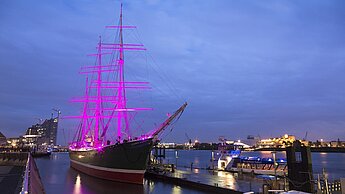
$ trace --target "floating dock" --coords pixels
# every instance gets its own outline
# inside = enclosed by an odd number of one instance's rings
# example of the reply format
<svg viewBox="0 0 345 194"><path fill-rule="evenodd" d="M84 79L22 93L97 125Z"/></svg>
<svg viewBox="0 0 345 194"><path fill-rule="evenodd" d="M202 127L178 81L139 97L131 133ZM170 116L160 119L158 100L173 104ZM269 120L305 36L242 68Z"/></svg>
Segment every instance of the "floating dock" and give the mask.
<svg viewBox="0 0 345 194"><path fill-rule="evenodd" d="M196 168L191 169L185 168L173 169L168 167L165 165L160 167L152 167L146 172L145 177L149 179L154 179L162 181L171 183L176 185L188 187L212 193L231 193L236 194L250 192L262 192L262 187L266 182L262 178L258 178L254 176L242 174L228 172L222 171L217 171L207 170Z"/></svg>

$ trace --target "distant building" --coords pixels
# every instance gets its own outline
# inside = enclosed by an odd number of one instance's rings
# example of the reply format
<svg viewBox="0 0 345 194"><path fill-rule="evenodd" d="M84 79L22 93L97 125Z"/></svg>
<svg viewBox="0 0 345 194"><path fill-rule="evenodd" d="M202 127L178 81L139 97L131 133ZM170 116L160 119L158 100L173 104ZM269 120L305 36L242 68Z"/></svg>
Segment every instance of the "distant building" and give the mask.
<svg viewBox="0 0 345 194"><path fill-rule="evenodd" d="M7 143L8 145L13 147L17 147L22 145L22 138L20 137L18 138L7 138Z"/></svg>
<svg viewBox="0 0 345 194"><path fill-rule="evenodd" d="M49 145L56 145L57 137L57 136L58 118L50 118L52 119L47 119L43 122L42 127L44 130L45 128L45 138L46 138L45 142Z"/></svg>
<svg viewBox="0 0 345 194"><path fill-rule="evenodd" d="M6 138L0 131L0 146L6 145L7 141L6 142Z"/></svg>
<svg viewBox="0 0 345 194"><path fill-rule="evenodd" d="M40 132L42 132L42 130L40 126L40 124L37 124L33 125L27 129L25 135L23 137L22 141L24 145L29 146L36 146L39 138L42 136Z"/></svg>
<svg viewBox="0 0 345 194"><path fill-rule="evenodd" d="M258 136L249 135L248 134L247 139L241 141L241 142L246 144L252 147L256 145L258 145L256 144L260 141L260 137Z"/></svg>
<svg viewBox="0 0 345 194"><path fill-rule="evenodd" d="M41 124L37 124L33 125L27 129L25 134L23 137L23 143L28 146L41 145L56 145L57 133L58 122L58 118L50 118L52 119L47 119Z"/></svg>
<svg viewBox="0 0 345 194"><path fill-rule="evenodd" d="M284 148L290 145L296 140L295 136L286 134L281 137L265 139L261 139L260 142L259 140L256 147L261 148L273 148L271 147L280 148Z"/></svg>
<svg viewBox="0 0 345 194"><path fill-rule="evenodd" d="M158 147L163 147L168 149L172 149L176 148L176 143L158 143Z"/></svg>

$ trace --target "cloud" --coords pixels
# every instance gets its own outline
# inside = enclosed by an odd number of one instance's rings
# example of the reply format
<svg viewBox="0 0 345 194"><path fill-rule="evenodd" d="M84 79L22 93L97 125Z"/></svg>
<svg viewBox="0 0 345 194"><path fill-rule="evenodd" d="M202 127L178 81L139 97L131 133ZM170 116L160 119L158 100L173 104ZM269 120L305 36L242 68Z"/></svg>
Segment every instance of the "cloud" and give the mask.
<svg viewBox="0 0 345 194"><path fill-rule="evenodd" d="M129 64L138 65L129 69L129 78L140 79L149 78L155 90L153 94L142 94L154 99L152 103L157 111L150 114L146 128L165 119L165 113L175 110L185 99L191 103L168 140L181 142L185 140L184 132L188 132L190 137L197 137L205 141L216 141L220 135L242 138L249 134L265 136L292 133L303 136L306 129L316 132L311 137L345 138L343 131L345 108L343 87L345 83L344 72L345 51L343 35L345 31L344 22L345 13L342 1L327 2L323 1L303 2L279 1L256 2L250 1L239 2L231 1L135 1L124 3L124 20L126 24L138 25L138 32L126 34L126 41L139 40L150 50L148 55L127 55ZM77 74L80 67L93 61L84 55L93 52L99 35L105 38L111 37L104 30L103 26L116 23L119 7L119 1L39 1L34 4L26 1L12 1L6 0L0 2L0 82L0 94L1 118L0 129L11 136L18 135L35 122L35 117L49 117L51 107L60 107L65 115L78 114L79 108L67 102L70 97L83 95L84 77ZM63 121L60 128L73 129L73 121ZM149 65L141 65L136 60L138 56L149 61Z"/></svg>

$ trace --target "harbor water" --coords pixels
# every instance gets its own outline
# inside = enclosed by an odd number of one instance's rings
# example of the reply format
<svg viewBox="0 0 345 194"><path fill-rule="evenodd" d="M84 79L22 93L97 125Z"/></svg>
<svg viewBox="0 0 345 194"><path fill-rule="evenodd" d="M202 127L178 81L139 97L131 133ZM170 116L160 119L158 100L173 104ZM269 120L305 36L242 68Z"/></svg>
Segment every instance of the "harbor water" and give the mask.
<svg viewBox="0 0 345 194"><path fill-rule="evenodd" d="M322 170L324 167L327 179L333 180L345 177L345 153L334 153L316 152L312 152L311 155L312 155L313 173L316 177L318 174L322 174ZM190 168L192 162L193 163L193 167L197 168L204 169L211 165L210 159L211 159L211 150L179 150L177 154L177 166L186 168ZM271 151L255 151L251 152L242 152L240 156L251 156L265 158L272 158L272 154ZM169 150L166 152L166 156L165 162L176 164L176 150ZM277 152L276 155L277 158L286 158L285 152ZM217 158L217 154L215 152L215 158ZM216 162L213 164L216 166Z"/></svg>
<svg viewBox="0 0 345 194"><path fill-rule="evenodd" d="M167 183L155 180L145 179L143 185L138 185L114 182L103 180L88 176L69 167L69 158L68 153L54 153L49 157L37 158L36 163L47 194L70 194L94 194L99 193L103 194L110 193L122 193L120 194L133 193L146 194L150 193L154 194L163 193L173 193L184 194L182 193L200 194L207 193L202 191L193 189L186 187L182 187ZM177 164L178 168L182 170L190 168L192 162L193 164L193 168L197 168L199 170L194 170L194 173L200 173L200 177L202 177L202 173L206 172L205 168L210 166L211 151L207 150L178 150L176 159L176 150L167 150L166 154L166 162ZM313 168L314 174L321 173L323 168L325 168L328 178L332 180L337 179L341 177L345 177L345 153L312 153ZM270 157L272 152L265 151L260 152L243 152L242 156L251 156ZM236 178L232 178L230 184L239 184L239 182ZM276 157L285 158L284 152L278 152Z"/></svg>
<svg viewBox="0 0 345 194"><path fill-rule="evenodd" d="M127 184L104 180L92 177L79 172L71 168L68 153L53 153L50 157L37 158L36 161L45 190L47 194L112 194L116 193L125 194L159 194L164 193L189 194L204 194L204 192L194 190L157 181L145 179L143 185Z"/></svg>

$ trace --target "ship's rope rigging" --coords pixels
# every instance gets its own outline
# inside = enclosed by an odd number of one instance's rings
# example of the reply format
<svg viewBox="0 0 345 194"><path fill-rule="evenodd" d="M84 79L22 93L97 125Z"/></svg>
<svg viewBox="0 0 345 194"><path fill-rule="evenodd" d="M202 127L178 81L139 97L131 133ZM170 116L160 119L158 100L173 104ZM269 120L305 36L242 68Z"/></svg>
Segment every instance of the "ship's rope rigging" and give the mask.
<svg viewBox="0 0 345 194"><path fill-rule="evenodd" d="M177 118L172 121L169 125L170 129L168 133L167 134L166 133L164 137L160 137L160 139L159 137L160 141L164 139L169 135L171 134L175 126L175 125L182 115L184 111L184 110L183 108L182 112L180 112ZM162 136L163 133L159 134Z"/></svg>
<svg viewBox="0 0 345 194"><path fill-rule="evenodd" d="M78 132L74 135L81 140L86 137L80 137L84 134L90 137L96 135L92 133L95 123L99 122L98 140L102 141L110 138L114 141L117 136L112 134L106 135L109 128L116 128L115 124L111 122L117 113L115 110L119 104L112 104L101 100L100 107L100 111L97 113L93 113L91 109L95 108L93 104L86 102L87 115L100 114L99 120L95 121L96 115L85 120L86 122L81 121ZM173 82L152 56L147 50L142 56L139 52L135 52L135 57L144 56L146 67L150 66L150 68L154 73L155 77L158 77L161 81L153 88L158 92L168 97L167 99L171 99L171 94L182 101L182 98L179 93ZM99 65L111 65L120 58L120 52L115 50L111 52L112 53L100 62L98 57L95 58L94 65L95 67ZM119 76L123 75L122 80L125 82L125 73L120 74L118 73L110 73L102 74L101 77L102 81L114 80L120 80ZM143 131L143 122L138 122L130 112L121 114L128 114L131 121L138 126L133 132ZM130 34L138 43L143 45L137 28L128 30L132 34ZM100 90L101 95L118 97L119 90L105 90ZM117 31L116 36L110 36L114 38L112 42L122 44L121 36L119 34L119 28ZM116 129L128 132L134 129L132 125L128 125L124 121L122 124L125 128ZM133 81L138 80L142 80L143 76L136 75L140 72L138 71L130 71L131 75L135 78ZM165 137L173 131L173 126L176 122L181 117L182 113L170 124L171 126L168 134L163 137ZM88 86L97 82L91 82L97 79L97 74L91 74ZM103 107L111 107L115 109L110 112L105 112ZM90 96L94 96L95 92L91 87L87 88L91 94ZM151 93L151 107L154 107L152 103L158 103L153 100L152 93ZM131 66L124 65L124 68L131 70ZM126 93L124 89L121 94L126 98ZM81 133L83 126L87 133ZM149 111L149 117L153 117L151 111ZM150 78L150 71L147 70L147 74ZM100 43L103 43L105 39L100 39ZM172 93L168 94L166 88L171 92ZM138 91L139 95L141 96L141 90ZM164 83L165 88L160 85ZM124 60L124 55L122 55L122 59ZM123 109L128 107L119 107ZM126 138L130 138L128 134ZM104 34L102 37L106 37ZM107 119L103 116L107 116Z"/></svg>

